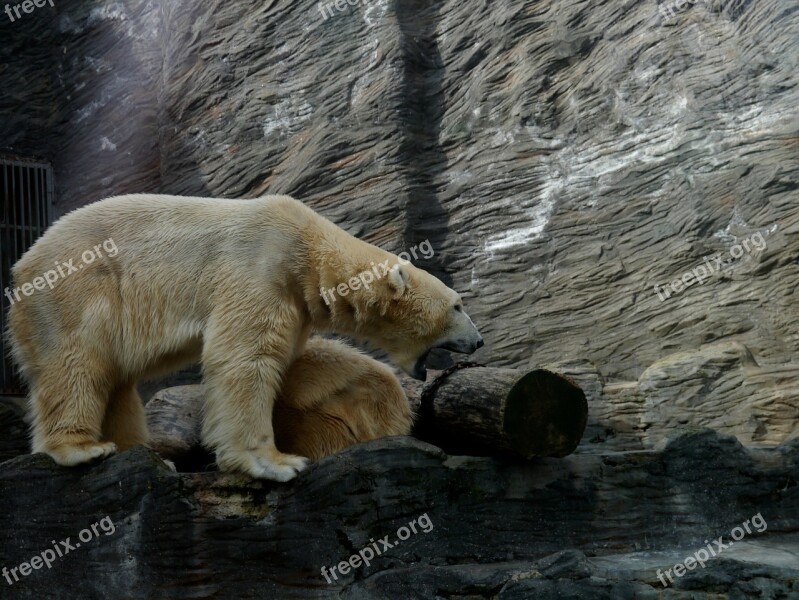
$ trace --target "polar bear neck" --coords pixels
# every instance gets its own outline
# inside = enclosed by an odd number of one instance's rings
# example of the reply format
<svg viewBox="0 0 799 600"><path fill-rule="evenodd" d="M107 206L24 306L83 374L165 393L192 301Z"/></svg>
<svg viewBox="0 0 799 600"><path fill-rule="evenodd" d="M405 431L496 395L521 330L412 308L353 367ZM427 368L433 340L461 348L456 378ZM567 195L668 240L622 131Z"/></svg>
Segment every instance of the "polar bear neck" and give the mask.
<svg viewBox="0 0 799 600"><path fill-rule="evenodd" d="M373 304L377 299L376 289L384 282L379 281L384 274L380 263L391 264L397 263L397 257L373 245L356 238L321 216L314 214L319 219L311 231L305 231L304 238L308 244L306 248L308 262L304 284L305 301L311 316L312 326L316 329L329 331L341 334L358 336L369 304ZM374 283L367 288L349 285L362 274L367 272L373 273Z"/></svg>

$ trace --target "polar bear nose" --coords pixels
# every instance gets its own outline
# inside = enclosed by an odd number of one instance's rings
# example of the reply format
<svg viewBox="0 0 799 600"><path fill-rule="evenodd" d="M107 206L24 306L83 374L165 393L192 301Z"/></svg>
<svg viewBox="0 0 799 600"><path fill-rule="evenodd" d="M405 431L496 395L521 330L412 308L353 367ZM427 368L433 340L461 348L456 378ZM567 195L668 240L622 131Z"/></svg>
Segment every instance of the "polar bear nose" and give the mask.
<svg viewBox="0 0 799 600"><path fill-rule="evenodd" d="M480 338L476 343L476 348L478 349L484 346L484 341L482 337L480 337Z"/></svg>

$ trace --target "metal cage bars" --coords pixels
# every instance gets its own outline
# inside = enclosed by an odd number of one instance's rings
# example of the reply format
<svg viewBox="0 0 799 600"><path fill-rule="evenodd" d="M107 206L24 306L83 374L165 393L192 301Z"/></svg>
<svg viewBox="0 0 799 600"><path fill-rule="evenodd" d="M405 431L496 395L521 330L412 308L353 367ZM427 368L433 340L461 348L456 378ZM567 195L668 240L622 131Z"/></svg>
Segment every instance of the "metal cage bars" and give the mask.
<svg viewBox="0 0 799 600"><path fill-rule="evenodd" d="M5 333L7 311L12 302L14 287L21 282L12 283L11 268L53 221L53 173L50 165L17 157L9 158L0 157L0 301L2 308L0 312L0 332ZM24 394L24 389L14 370L5 336L0 334L0 394L19 395Z"/></svg>

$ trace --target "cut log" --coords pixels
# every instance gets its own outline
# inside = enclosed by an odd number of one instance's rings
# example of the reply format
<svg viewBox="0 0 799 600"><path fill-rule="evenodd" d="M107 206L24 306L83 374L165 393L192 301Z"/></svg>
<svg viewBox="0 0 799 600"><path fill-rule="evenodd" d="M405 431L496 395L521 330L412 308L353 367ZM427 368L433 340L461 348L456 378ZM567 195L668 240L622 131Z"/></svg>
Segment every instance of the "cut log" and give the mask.
<svg viewBox="0 0 799 600"><path fill-rule="evenodd" d="M573 452L584 432L587 420L587 401L581 389L570 380L542 369L527 372L511 369L485 367L468 363L461 363L439 375L424 387L403 385L418 415L413 435L440 447L451 454L498 456L510 455L523 457L548 456L562 457ZM214 459L202 446L200 439L201 420L204 386L195 385L171 388L158 392L146 407L151 438L150 446L162 456L173 460L181 471L204 470ZM275 414L275 427L280 428L280 414Z"/></svg>
<svg viewBox="0 0 799 600"><path fill-rule="evenodd" d="M542 369L526 372L513 369L485 367L468 363L461 363L441 374L421 391L417 423L414 429L414 436L439 446L450 454L489 455L516 455L527 459L539 456L563 457L574 451L582 436L587 424L587 401L581 389L568 379Z"/></svg>
<svg viewBox="0 0 799 600"><path fill-rule="evenodd" d="M206 471L215 461L213 453L204 448L201 441L202 415L205 392L204 386L196 384L171 387L158 391L145 406L150 437L148 446L164 458L172 461L180 472Z"/></svg>

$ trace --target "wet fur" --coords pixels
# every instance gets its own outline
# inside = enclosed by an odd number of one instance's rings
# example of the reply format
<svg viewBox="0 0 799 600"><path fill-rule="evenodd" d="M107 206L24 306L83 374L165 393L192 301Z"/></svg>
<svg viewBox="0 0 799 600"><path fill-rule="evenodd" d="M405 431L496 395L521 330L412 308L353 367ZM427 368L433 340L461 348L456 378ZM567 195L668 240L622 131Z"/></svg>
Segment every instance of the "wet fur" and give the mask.
<svg viewBox="0 0 799 600"><path fill-rule="evenodd" d="M298 415L277 438L292 439L292 451L316 458L353 442L409 430L410 414L395 377L387 367L344 346L308 338L314 329L355 336L385 350L396 364L406 368L438 339L461 335L450 311L459 296L431 275L410 265L402 267L402 278L386 276L365 289L338 298L328 306L321 299L320 288L331 288L381 261L399 262L396 256L357 239L297 201L281 195L245 201L132 194L88 205L62 218L47 231L13 268L14 286L29 282L70 257L79 263L81 253L110 237L119 249L115 257L107 256L10 306L8 333L16 362L30 389L33 452L47 452L61 465L76 465L147 440L136 382L201 360L207 392L203 423L204 442L215 450L220 468L278 480L288 480L307 465L304 457L278 451L272 424L273 407L282 389L287 401L279 410ZM375 405L375 389L383 392L387 405Z"/></svg>

